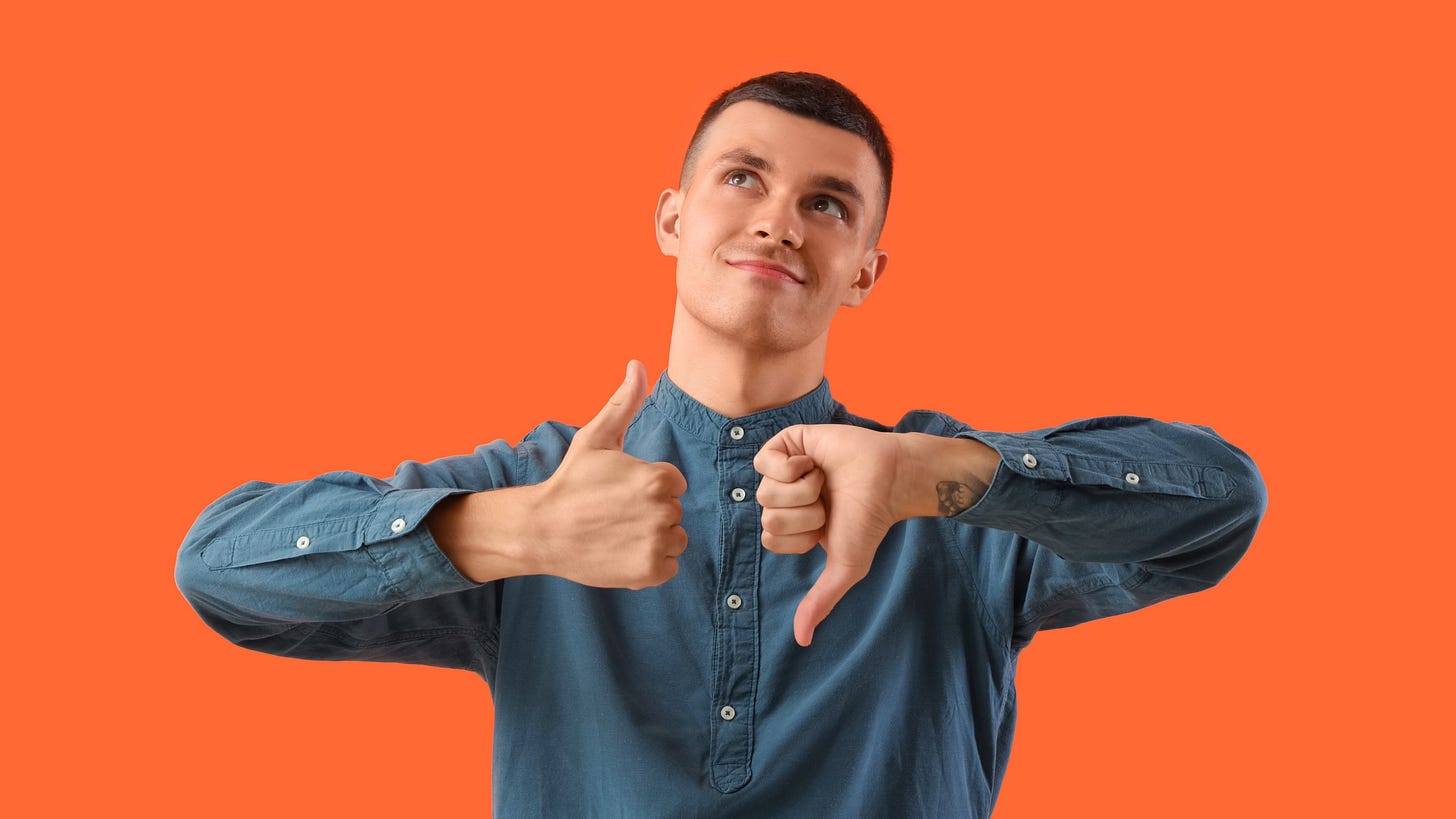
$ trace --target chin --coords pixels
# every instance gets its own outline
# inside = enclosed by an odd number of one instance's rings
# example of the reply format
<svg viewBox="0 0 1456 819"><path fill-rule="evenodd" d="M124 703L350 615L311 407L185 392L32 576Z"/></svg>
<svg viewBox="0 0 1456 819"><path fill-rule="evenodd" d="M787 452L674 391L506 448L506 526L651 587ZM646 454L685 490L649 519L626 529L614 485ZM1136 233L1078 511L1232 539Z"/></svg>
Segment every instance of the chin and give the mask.
<svg viewBox="0 0 1456 819"><path fill-rule="evenodd" d="M775 322L760 319L740 321L717 328L720 334L731 339L739 346L760 351L766 354L779 354L795 352L811 345L816 337L806 335L795 328L787 327Z"/></svg>
<svg viewBox="0 0 1456 819"><path fill-rule="evenodd" d="M822 333L810 333L806 326L810 324L802 315L783 315L785 311L773 309L775 305L740 293L720 290L710 294L699 294L701 298L686 297L680 290L679 299L689 317L699 325L729 343L742 348L759 350L767 354L790 353L810 346Z"/></svg>

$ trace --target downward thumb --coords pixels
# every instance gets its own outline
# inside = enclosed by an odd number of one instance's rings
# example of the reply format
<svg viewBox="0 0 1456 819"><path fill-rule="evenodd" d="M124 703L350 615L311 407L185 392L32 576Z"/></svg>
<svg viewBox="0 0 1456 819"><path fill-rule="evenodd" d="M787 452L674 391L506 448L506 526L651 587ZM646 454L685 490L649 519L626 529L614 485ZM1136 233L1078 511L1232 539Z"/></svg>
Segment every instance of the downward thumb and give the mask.
<svg viewBox="0 0 1456 819"><path fill-rule="evenodd" d="M628 363L624 380L606 404L592 420L578 431L573 442L596 449L621 449L627 429L648 393L645 369L641 361L633 360Z"/></svg>

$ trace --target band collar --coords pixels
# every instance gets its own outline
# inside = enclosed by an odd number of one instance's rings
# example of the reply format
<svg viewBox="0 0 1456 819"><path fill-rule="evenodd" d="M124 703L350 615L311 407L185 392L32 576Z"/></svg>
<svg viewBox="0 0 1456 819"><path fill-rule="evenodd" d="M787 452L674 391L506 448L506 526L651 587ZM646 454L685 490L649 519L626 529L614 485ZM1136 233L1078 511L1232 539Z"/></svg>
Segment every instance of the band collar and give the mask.
<svg viewBox="0 0 1456 819"><path fill-rule="evenodd" d="M647 401L675 424L693 436L709 443L738 446L751 445L757 448L784 428L799 424L828 424L845 410L833 399L827 378L823 378L815 389L788 404L733 418L722 415L694 399L675 384L664 370Z"/></svg>

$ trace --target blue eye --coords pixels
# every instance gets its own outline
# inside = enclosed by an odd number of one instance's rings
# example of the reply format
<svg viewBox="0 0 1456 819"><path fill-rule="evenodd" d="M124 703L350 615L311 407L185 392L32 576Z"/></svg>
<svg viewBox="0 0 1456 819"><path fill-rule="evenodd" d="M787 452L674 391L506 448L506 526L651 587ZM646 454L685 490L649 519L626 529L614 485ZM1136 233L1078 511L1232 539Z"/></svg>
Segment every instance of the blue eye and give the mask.
<svg viewBox="0 0 1456 819"><path fill-rule="evenodd" d="M818 197L811 202L811 209L817 211L826 213L840 220L846 220L848 216L847 209L839 202L829 197Z"/></svg>

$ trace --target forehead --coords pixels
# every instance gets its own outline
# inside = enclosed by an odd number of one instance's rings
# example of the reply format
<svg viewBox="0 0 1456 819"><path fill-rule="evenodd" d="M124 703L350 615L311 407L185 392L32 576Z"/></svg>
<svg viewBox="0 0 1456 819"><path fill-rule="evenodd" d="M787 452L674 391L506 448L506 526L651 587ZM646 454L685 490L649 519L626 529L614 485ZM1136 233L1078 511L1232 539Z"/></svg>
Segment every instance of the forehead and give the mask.
<svg viewBox="0 0 1456 819"><path fill-rule="evenodd" d="M695 172L710 166L729 151L744 150L767 159L780 174L803 178L833 176L853 182L863 191L877 198L883 195L880 183L878 162L868 144L860 137L847 131L755 101L743 101L724 108L702 137L701 151L696 161Z"/></svg>

